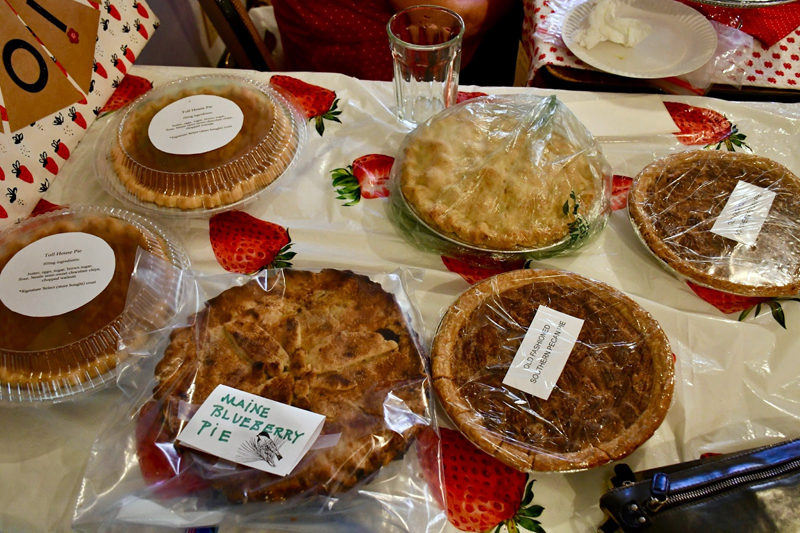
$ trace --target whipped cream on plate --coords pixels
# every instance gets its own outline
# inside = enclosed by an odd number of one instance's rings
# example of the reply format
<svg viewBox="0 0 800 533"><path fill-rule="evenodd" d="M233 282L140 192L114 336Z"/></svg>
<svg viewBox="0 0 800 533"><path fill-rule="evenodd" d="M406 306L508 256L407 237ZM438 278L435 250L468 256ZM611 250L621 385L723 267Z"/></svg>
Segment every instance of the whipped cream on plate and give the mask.
<svg viewBox="0 0 800 533"><path fill-rule="evenodd" d="M634 18L616 16L617 8L623 3L619 0L598 0L589 12L583 26L576 36L576 43L586 49L591 49L601 42L608 41L620 44L626 47L634 47L648 36L652 29L650 25Z"/></svg>

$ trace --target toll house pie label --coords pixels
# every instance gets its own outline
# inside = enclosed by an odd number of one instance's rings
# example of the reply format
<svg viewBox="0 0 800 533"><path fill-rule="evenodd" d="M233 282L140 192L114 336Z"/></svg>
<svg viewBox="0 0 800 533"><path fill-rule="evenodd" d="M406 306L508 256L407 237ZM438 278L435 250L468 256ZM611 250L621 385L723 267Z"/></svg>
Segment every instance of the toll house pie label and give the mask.
<svg viewBox="0 0 800 533"><path fill-rule="evenodd" d="M315 443L320 434L325 420L324 416L222 385L218 385L198 409L178 436L178 440L184 445L243 465L281 476L288 475Z"/></svg>
<svg viewBox="0 0 800 533"><path fill-rule="evenodd" d="M502 383L533 395L544 400L548 399L562 371L578 337L584 321L580 319L544 306L539 306L520 346Z"/></svg>

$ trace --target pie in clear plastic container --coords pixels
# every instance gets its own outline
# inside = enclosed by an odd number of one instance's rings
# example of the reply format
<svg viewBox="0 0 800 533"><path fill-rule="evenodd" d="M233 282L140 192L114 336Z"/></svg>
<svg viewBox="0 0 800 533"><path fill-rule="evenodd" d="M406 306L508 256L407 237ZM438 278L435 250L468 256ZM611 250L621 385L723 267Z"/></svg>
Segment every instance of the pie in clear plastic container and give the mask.
<svg viewBox="0 0 800 533"><path fill-rule="evenodd" d="M121 349L123 341L130 347L135 345L137 334L151 328L166 316L166 297L177 285L181 269L188 268L188 258L169 236L149 221L133 213L116 208L76 206L30 218L0 234L0 274L4 285L0 299L0 403L19 404L61 401L98 388L114 381L117 364L127 353ZM147 253L144 260L163 266L152 281L158 288L151 291L128 288L139 248Z"/></svg>
<svg viewBox="0 0 800 533"><path fill-rule="evenodd" d="M667 337L651 315L623 293L605 284L567 271L522 269L496 275L471 287L452 304L443 318L432 345L432 368L434 387L448 415L458 429L479 448L520 471L573 471L591 468L628 455L649 438L661 424L671 403L675 366ZM543 337L535 364L557 357L548 350L557 334L545 337L545 327L533 328L533 318L543 306L584 321L564 366L546 400L503 383L527 332Z"/></svg>
<svg viewBox="0 0 800 533"><path fill-rule="evenodd" d="M424 249L454 256L474 254L493 255L500 259L519 256L546 257L578 248L605 225L609 210L610 168L598 144L585 127L555 96L502 95L477 98L446 109L410 133L404 142L392 170L392 215L407 238Z"/></svg>
<svg viewBox="0 0 800 533"><path fill-rule="evenodd" d="M785 297L800 294L800 179L783 165L760 155L734 152L699 150L673 154L657 160L645 167L638 175L629 193L629 213L634 229L647 247L673 274L700 285L724 292L753 297ZM717 233L726 227L735 233ZM770 204L763 204L764 198L773 197ZM737 188L748 192L744 194L734 193ZM749 238L736 237L737 232Z"/></svg>
<svg viewBox="0 0 800 533"><path fill-rule="evenodd" d="M305 123L290 104L266 84L240 77L221 75L208 75L180 79L153 89L135 101L109 123L99 142L96 158L98 172L108 191L118 199L133 207L168 215L207 214L241 205L261 194L282 175L286 174L305 142Z"/></svg>

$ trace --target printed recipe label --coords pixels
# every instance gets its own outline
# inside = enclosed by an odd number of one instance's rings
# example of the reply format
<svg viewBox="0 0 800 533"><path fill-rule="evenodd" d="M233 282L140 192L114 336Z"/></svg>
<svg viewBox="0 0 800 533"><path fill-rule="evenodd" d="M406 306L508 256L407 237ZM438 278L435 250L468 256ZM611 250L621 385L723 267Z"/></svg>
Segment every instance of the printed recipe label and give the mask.
<svg viewBox="0 0 800 533"><path fill-rule="evenodd" d="M584 321L580 319L544 306L539 306L532 321L504 379L503 383L533 395L544 400L548 399L558 380L577 339Z"/></svg>
<svg viewBox="0 0 800 533"><path fill-rule="evenodd" d="M288 475L312 447L319 436L325 420L325 416L274 401L224 385L218 385L198 409L178 436L178 441L187 446L250 467L281 476Z"/></svg>
<svg viewBox="0 0 800 533"><path fill-rule="evenodd" d="M776 193L767 189L740 180L730 195L725 206L712 227L710 231L716 234L736 241L749 246L755 245L763 224L767 217Z"/></svg>
<svg viewBox="0 0 800 533"><path fill-rule="evenodd" d="M113 277L116 266L115 256L111 247L102 239L94 235L81 232L69 232L47 236L32 243L15 254L0 273L0 299L10 310L26 316L37 317L57 316L78 308L91 301L105 289Z"/></svg>
<svg viewBox="0 0 800 533"><path fill-rule="evenodd" d="M243 113L236 103L223 97L212 95L195 95L180 99L166 106L155 114L148 127L149 138L155 147L167 153L182 155L190 155L208 152L224 146L236 137L243 125Z"/></svg>

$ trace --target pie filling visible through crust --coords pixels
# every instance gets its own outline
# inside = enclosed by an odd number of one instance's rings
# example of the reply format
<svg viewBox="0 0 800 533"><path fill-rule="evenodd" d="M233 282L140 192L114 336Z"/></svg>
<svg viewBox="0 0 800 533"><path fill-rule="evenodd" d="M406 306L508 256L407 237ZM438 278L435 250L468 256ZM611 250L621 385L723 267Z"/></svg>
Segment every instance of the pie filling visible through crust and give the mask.
<svg viewBox="0 0 800 533"><path fill-rule="evenodd" d="M0 301L0 382L5 386L30 389L35 394L60 396L75 390L77 385L110 371L116 366L119 355L118 346L130 279L139 247L166 260L171 259L167 244L162 237L126 221L106 214L60 214L42 215L26 223L24 234L17 232L6 235L0 245L0 270L24 247L47 236L71 232L82 232L100 237L113 249L116 264L113 277L105 289L91 301L71 311L53 317L37 317L25 316L10 310Z"/></svg>
<svg viewBox="0 0 800 533"><path fill-rule="evenodd" d="M634 227L649 249L675 272L697 283L726 292L744 295L769 297L796 296L800 291L800 179L785 167L772 160L752 154L700 150L678 153L655 161L641 171L630 192L629 211ZM750 246L716 234L710 231L739 181L744 181L777 193L754 246Z"/></svg>
<svg viewBox="0 0 800 533"><path fill-rule="evenodd" d="M267 279L268 289L262 287L263 278L226 291L209 301L204 309L195 316L194 325L173 331L163 359L156 368L157 387L153 398L161 405L163 430L160 439L172 444L182 426L181 404L201 404L219 383L327 416L321 435L341 434L335 447L310 451L290 475L283 478L177 446L178 451L191 465L192 470L235 502L279 500L301 493L335 494L351 487L403 453L420 427L426 407L423 383L425 376L422 360L396 301L375 282L347 271L325 270L318 273L284 270Z"/></svg>
<svg viewBox="0 0 800 533"><path fill-rule="evenodd" d="M494 250L537 250L561 243L575 232L577 215L590 222L598 217L603 208L604 161L595 142L585 133L587 146L578 146L557 128L537 128L526 122L531 119L511 102L500 101L496 103L481 100L472 107L467 104L454 108L411 133L399 162L400 190L411 210L434 231L467 245ZM550 121L560 121L558 115Z"/></svg>
<svg viewBox="0 0 800 533"><path fill-rule="evenodd" d="M288 109L278 103L275 97L252 87L232 84L228 86L187 89L150 101L145 101L129 111L123 119L117 139L112 145L110 157L117 177L126 190L140 201L163 207L187 210L202 208L208 209L234 203L264 188L280 176L289 165L298 147L297 127ZM155 147L148 134L148 127L155 114L168 105L183 98L199 94L216 95L233 101L243 112L244 124L235 138L222 147L200 154L183 155L167 153Z"/></svg>
<svg viewBox="0 0 800 533"><path fill-rule="evenodd" d="M628 297L606 285L568 272L549 270L517 270L486 279L462 294L446 313L435 338L432 351L434 386L450 419L473 443L515 469L526 471L565 471L589 468L626 456L649 438L662 422L670 403L673 387L673 360L666 336L652 317ZM540 304L586 321L548 401L501 383Z"/></svg>

